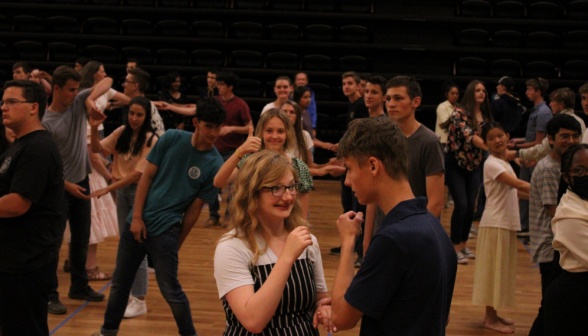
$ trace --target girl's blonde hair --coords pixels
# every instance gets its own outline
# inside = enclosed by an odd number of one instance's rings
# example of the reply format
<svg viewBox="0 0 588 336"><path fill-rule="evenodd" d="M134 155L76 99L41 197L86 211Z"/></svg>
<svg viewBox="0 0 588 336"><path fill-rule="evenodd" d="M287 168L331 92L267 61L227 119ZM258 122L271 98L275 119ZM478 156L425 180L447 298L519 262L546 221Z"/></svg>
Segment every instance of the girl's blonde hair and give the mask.
<svg viewBox="0 0 588 336"><path fill-rule="evenodd" d="M276 185L288 172L292 173L295 181L299 181L298 174L287 158L276 151L268 150L263 150L248 157L239 171L231 190L233 196L229 206L231 221L229 230L234 230L234 235L228 235L221 239L239 238L244 241L253 253L251 265L255 265L260 255L266 253L267 245L261 248L256 240L258 236L267 241L267 236L257 217L261 187L270 187ZM297 198L289 217L284 220L285 231L290 232L299 226L304 226L306 222L302 215L302 207Z"/></svg>
<svg viewBox="0 0 588 336"><path fill-rule="evenodd" d="M287 114L283 110L276 108L272 108L262 114L258 122L257 127L254 135L262 139L261 150L265 149L265 143L263 140L263 133L266 126L268 122L271 118L276 117L280 119L284 124L286 132L286 140L284 144L284 152L291 151L296 145L296 136L294 133L294 129L290 120Z"/></svg>

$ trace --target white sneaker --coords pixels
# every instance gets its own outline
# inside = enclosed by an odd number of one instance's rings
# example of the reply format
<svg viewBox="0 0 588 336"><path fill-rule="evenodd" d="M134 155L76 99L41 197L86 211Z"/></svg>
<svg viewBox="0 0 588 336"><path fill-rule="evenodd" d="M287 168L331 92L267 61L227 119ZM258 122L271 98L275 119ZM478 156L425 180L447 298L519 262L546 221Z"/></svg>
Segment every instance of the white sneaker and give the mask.
<svg viewBox="0 0 588 336"><path fill-rule="evenodd" d="M136 298L131 296L131 297L127 306L123 317L126 318L131 318L146 314L147 313L147 309L145 300L140 300Z"/></svg>
<svg viewBox="0 0 588 336"><path fill-rule="evenodd" d="M457 253L457 260L458 264L468 264L468 260L464 254L463 254L462 251L458 252Z"/></svg>
<svg viewBox="0 0 588 336"><path fill-rule="evenodd" d="M475 254L467 247L466 247L460 252L462 252L464 256L468 259L475 259Z"/></svg>

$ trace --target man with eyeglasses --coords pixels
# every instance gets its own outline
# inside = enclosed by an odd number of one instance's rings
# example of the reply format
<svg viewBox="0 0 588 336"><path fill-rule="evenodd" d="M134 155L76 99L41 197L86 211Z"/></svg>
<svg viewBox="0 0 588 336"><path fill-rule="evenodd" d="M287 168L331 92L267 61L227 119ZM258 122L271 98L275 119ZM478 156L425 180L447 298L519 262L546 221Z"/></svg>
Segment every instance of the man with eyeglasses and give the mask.
<svg viewBox="0 0 588 336"><path fill-rule="evenodd" d="M552 246L553 234L551 227L551 220L554 216L557 206L557 198L561 172L561 157L567 148L580 142L581 126L575 118L566 114L559 114L547 123L546 129L549 142L552 147L551 153L540 161L535 167L531 180L529 203L530 203L529 212L530 246L533 263L538 263L541 276L542 294L543 296L550 283L554 268L553 264L554 250Z"/></svg>
<svg viewBox="0 0 588 336"><path fill-rule="evenodd" d="M149 88L150 76L147 72L139 68L128 69L128 72L123 83L124 93L126 95L131 99L137 96L145 96L145 92ZM161 137L165 131L164 123L156 107L152 101L151 106L151 124L156 134ZM122 125L125 125L128 115L129 106L124 106L122 109Z"/></svg>
<svg viewBox="0 0 588 336"><path fill-rule="evenodd" d="M120 238L116 266L104 321L100 332L93 335L116 336L126 309L131 288L136 272L148 252L153 261L158 283L163 296L170 306L181 335L197 335L193 325L189 302L178 280L178 250L196 222L204 205L212 203L217 196L218 190L213 184L214 177L223 163L222 158L214 146L226 117L224 109L219 101L214 98L204 98L197 103L198 115L193 118L194 133L178 130L168 130L157 142L147 157L148 164L137 187L134 207L129 216Z"/></svg>
<svg viewBox="0 0 588 336"><path fill-rule="evenodd" d="M0 332L3 336L16 335L48 335L47 315L48 307L48 286L55 272L53 260L57 254L60 246L60 236L64 228L62 217L64 198L63 166L59 151L50 133L43 128L41 122L46 106L46 93L42 86L29 80L15 80L5 83L3 97L0 103L4 126L9 127L15 132L17 138L0 160Z"/></svg>

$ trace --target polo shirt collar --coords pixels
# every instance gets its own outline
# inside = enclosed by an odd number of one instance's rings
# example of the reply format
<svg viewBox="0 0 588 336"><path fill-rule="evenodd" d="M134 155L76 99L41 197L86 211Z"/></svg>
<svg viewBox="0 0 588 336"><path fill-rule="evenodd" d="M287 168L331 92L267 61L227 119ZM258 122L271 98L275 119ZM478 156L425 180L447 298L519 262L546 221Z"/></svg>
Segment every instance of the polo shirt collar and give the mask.
<svg viewBox="0 0 588 336"><path fill-rule="evenodd" d="M382 222L382 229L387 226L392 225L402 220L407 217L420 214L424 214L428 211L427 206L427 199L424 197L419 197L409 200L403 201L398 204L387 214Z"/></svg>

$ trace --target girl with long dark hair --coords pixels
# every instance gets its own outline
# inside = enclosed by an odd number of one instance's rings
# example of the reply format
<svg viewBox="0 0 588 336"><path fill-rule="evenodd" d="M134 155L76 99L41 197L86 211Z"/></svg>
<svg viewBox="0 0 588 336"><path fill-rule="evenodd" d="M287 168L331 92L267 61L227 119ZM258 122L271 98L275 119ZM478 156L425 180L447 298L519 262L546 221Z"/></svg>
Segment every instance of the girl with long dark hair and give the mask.
<svg viewBox="0 0 588 336"><path fill-rule="evenodd" d="M91 150L95 153L113 154L114 159L112 173L113 183L102 189L93 192L90 196L94 198L99 198L113 191L117 191L116 203L119 231L123 229L134 202L137 184L147 164L146 157L155 144L158 138L151 126L151 103L146 97L138 96L130 100L127 123L117 129L110 135L101 141L98 132L98 126L104 121L90 118L91 132ZM128 318L141 315L147 312L144 298L147 292L147 281L148 271L147 260L145 259L136 274L132 289L132 296L124 316Z"/></svg>
<svg viewBox="0 0 588 336"><path fill-rule="evenodd" d="M480 168L483 157L482 150L489 150L481 137L481 128L485 123L493 121L488 95L483 82L475 80L468 84L459 107L457 107L449 119L440 126L448 131L445 162L445 171L446 183L454 200L454 209L451 220L451 238L458 256L458 263L467 265L468 259L475 259L474 253L466 246L472 224L476 199L479 190L481 177Z"/></svg>

